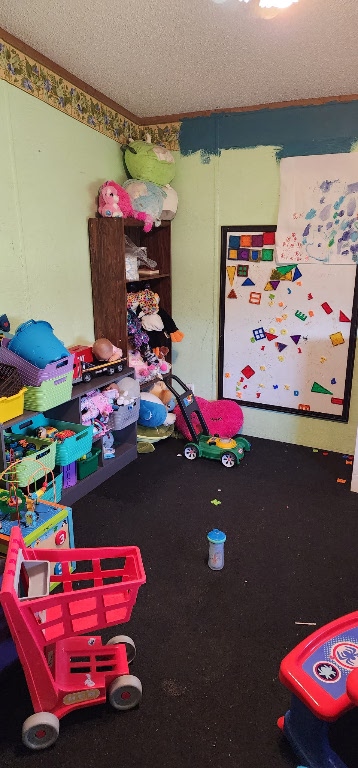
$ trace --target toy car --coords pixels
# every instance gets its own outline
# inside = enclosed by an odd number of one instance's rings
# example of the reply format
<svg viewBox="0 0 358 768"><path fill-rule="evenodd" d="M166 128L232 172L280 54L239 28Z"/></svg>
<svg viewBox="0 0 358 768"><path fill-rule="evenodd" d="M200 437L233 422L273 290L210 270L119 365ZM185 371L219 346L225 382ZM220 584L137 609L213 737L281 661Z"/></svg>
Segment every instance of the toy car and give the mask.
<svg viewBox="0 0 358 768"><path fill-rule="evenodd" d="M227 438L216 436L210 436L203 434L199 434L195 442L187 443L184 449L184 455L188 460L193 460L199 457L203 457L220 461L226 467L231 468L240 462L244 456L245 451L250 450L250 444L246 439L239 436L232 438Z"/></svg>
<svg viewBox="0 0 358 768"><path fill-rule="evenodd" d="M117 371L122 372L125 358L118 359L112 362L97 362L93 356L91 347L79 345L74 346L69 348L69 352L74 355L74 367L73 384L81 382L90 382L92 378L105 373L111 375Z"/></svg>
<svg viewBox="0 0 358 768"><path fill-rule="evenodd" d="M239 435L232 437L220 437L217 435L210 435L207 425L202 413L193 393L177 376L170 374L165 380L166 385L176 398L193 441L186 444L184 450L184 455L188 460L193 460L199 457L203 457L220 461L226 467L230 468L240 463L244 456L245 451L249 451L251 447L250 443L244 438ZM190 418L191 413L195 413L199 420L203 432L197 435ZM181 395L173 388L172 379L178 382L184 391Z"/></svg>

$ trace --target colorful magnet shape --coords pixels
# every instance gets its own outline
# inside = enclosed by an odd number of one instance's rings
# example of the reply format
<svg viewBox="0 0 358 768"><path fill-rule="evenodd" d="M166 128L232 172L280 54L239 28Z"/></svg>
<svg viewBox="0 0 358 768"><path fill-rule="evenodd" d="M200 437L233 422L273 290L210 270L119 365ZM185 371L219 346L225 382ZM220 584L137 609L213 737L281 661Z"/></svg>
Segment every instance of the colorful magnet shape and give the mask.
<svg viewBox="0 0 358 768"><path fill-rule="evenodd" d="M250 237L252 237L252 247L257 248L262 248L263 244L263 235L261 234L254 234Z"/></svg>
<svg viewBox="0 0 358 768"><path fill-rule="evenodd" d="M255 339L258 340L265 338L266 338L266 335L264 330L263 327L259 327L261 328L254 329L253 332Z"/></svg>
<svg viewBox="0 0 358 768"><path fill-rule="evenodd" d="M341 310L339 316L339 321L342 322L351 322L351 321Z"/></svg>
<svg viewBox="0 0 358 768"><path fill-rule="evenodd" d="M232 289L229 293L227 297L227 298L232 299L237 299L237 295L234 289Z"/></svg>
<svg viewBox="0 0 358 768"><path fill-rule="evenodd" d="M246 379L250 379L255 373L255 372L250 365L247 365L241 372L245 377Z"/></svg>
<svg viewBox="0 0 358 768"><path fill-rule="evenodd" d="M316 382L314 382L311 389L311 392L322 394L333 395L333 393L318 383Z"/></svg>
<svg viewBox="0 0 358 768"><path fill-rule="evenodd" d="M249 268L250 267L246 264L238 264L237 267L237 276L240 277L247 277Z"/></svg>
<svg viewBox="0 0 358 768"><path fill-rule="evenodd" d="M234 266L228 266L226 267L227 275L229 280L230 286L232 286L236 275L236 267Z"/></svg>
<svg viewBox="0 0 358 768"><path fill-rule="evenodd" d="M273 249L263 248L261 254L261 260L266 262L273 261L274 256L274 252Z"/></svg>
<svg viewBox="0 0 358 768"><path fill-rule="evenodd" d="M249 303L253 304L258 305L261 303L261 293L255 292L251 292L250 295L249 299Z"/></svg>
<svg viewBox="0 0 358 768"><path fill-rule="evenodd" d="M337 332L335 333L330 335L330 338L333 346L337 346L341 344L345 343L345 341L341 332Z"/></svg>
<svg viewBox="0 0 358 768"><path fill-rule="evenodd" d="M229 249L235 249L237 250L240 246L240 236L236 235L230 235L229 238L229 243L228 245Z"/></svg>
<svg viewBox="0 0 358 768"><path fill-rule="evenodd" d="M259 262L261 257L261 251L259 250L252 250L254 249L250 250L250 261L255 262Z"/></svg>
<svg viewBox="0 0 358 768"><path fill-rule="evenodd" d="M330 314L334 311L333 310L327 302L325 302L321 305L322 307L322 309L327 313L325 314Z"/></svg>
<svg viewBox="0 0 358 768"><path fill-rule="evenodd" d="M240 242L241 249L242 248L250 248L252 244L252 236L250 235L241 235Z"/></svg>
<svg viewBox="0 0 358 768"><path fill-rule="evenodd" d="M238 256L239 260L244 261L249 261L249 249L240 247L238 251Z"/></svg>
<svg viewBox="0 0 358 768"><path fill-rule="evenodd" d="M231 260L237 260L238 258L238 251L233 249L229 249L228 255L228 259Z"/></svg>
<svg viewBox="0 0 358 768"><path fill-rule="evenodd" d="M255 284L250 278L247 278L242 284L243 287L252 286L256 285Z"/></svg>
<svg viewBox="0 0 358 768"><path fill-rule="evenodd" d="M307 319L307 315L306 315L302 312L298 310L295 312L295 316L299 319L303 321L305 321Z"/></svg>
<svg viewBox="0 0 358 768"><path fill-rule="evenodd" d="M263 245L274 245L275 243L275 232L264 232L263 235Z"/></svg>

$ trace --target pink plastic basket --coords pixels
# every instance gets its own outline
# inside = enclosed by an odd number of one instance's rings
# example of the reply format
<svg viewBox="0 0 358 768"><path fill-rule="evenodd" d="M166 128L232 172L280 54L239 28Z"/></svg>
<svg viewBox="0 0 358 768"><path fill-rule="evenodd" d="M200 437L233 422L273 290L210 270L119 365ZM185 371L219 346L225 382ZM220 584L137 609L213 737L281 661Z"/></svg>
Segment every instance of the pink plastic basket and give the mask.
<svg viewBox="0 0 358 768"><path fill-rule="evenodd" d="M56 378L61 374L65 375L73 371L74 356L70 355L55 362L47 365L44 369L40 369L28 361L9 350L8 345L10 339L3 337L0 347L0 364L10 365L16 368L20 373L23 382L25 386L31 386L38 387L45 381Z"/></svg>

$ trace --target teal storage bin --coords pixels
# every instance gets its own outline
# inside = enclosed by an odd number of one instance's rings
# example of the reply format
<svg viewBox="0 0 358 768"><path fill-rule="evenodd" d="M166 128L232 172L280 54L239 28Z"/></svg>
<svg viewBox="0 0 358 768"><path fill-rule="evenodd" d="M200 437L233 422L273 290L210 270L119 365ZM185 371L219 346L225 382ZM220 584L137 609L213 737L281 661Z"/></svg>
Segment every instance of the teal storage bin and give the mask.
<svg viewBox="0 0 358 768"><path fill-rule="evenodd" d="M37 367L41 369L45 368L48 364L55 362L63 358L68 358L69 353L62 342L54 335L52 326L46 321L36 321L32 319L25 322L17 328L13 337L10 341L8 347L11 351L28 361Z"/></svg>
<svg viewBox="0 0 358 768"><path fill-rule="evenodd" d="M93 425L85 426L69 422L55 420L46 418L42 413L17 424L15 428L17 434L31 435L35 433L37 428L41 426L48 427L54 426L58 431L69 430L75 431L75 435L67 438L62 442L55 441L56 449L56 464L62 467L70 464L90 452L93 440Z"/></svg>

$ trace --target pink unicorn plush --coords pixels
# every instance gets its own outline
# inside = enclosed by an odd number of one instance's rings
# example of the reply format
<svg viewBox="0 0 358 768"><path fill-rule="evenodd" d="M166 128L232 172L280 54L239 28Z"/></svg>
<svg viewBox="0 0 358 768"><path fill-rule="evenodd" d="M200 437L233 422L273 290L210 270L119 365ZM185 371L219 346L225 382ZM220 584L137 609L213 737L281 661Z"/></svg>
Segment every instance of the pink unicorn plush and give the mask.
<svg viewBox="0 0 358 768"><path fill-rule="evenodd" d="M101 216L108 217L134 217L145 221L145 214L134 211L129 194L122 186L113 181L106 181L99 189L98 211Z"/></svg>

